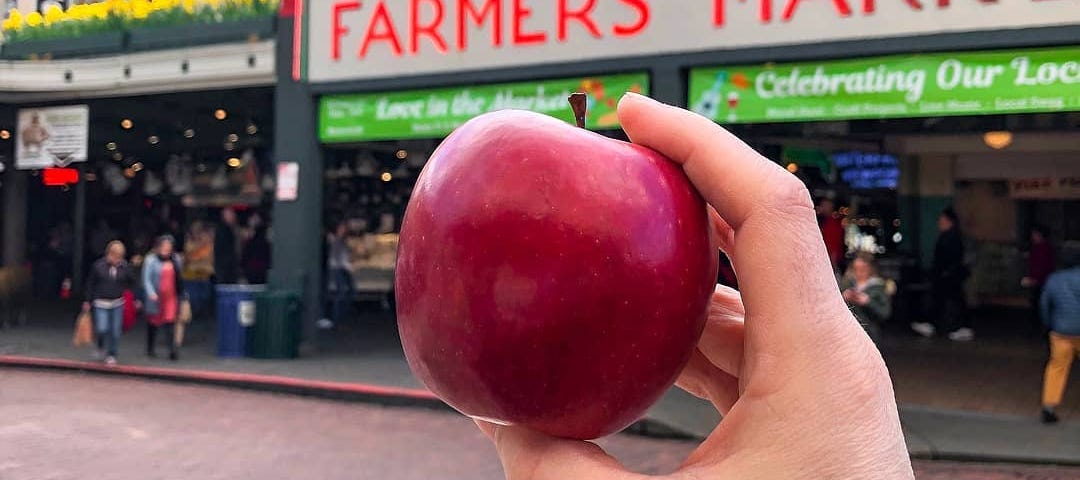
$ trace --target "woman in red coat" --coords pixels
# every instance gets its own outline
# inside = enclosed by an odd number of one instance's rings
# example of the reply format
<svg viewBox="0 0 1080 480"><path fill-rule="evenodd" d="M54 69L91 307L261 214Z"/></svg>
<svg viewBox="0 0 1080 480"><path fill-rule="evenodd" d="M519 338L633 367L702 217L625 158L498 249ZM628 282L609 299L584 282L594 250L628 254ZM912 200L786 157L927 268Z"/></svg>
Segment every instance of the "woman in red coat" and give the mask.
<svg viewBox="0 0 1080 480"><path fill-rule="evenodd" d="M146 302L144 307L148 320L147 355L155 357L156 336L159 329L164 329L170 346L169 358L174 361L178 359L178 347L175 335L175 326L179 313L179 303L183 295L181 275L182 267L180 259L173 252L174 241L170 235L159 237L155 244L154 252L145 259L143 270L143 286L145 290Z"/></svg>

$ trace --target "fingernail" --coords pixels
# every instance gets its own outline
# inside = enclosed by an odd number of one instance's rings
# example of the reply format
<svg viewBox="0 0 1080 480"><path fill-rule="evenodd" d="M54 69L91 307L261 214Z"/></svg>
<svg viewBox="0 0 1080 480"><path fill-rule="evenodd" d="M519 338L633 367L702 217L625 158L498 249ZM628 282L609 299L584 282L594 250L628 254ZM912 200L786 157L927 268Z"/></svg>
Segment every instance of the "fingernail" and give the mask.
<svg viewBox="0 0 1080 480"><path fill-rule="evenodd" d="M628 91L624 93L620 100L620 104L623 101L639 101L643 100L648 101L655 101L648 97L635 92Z"/></svg>

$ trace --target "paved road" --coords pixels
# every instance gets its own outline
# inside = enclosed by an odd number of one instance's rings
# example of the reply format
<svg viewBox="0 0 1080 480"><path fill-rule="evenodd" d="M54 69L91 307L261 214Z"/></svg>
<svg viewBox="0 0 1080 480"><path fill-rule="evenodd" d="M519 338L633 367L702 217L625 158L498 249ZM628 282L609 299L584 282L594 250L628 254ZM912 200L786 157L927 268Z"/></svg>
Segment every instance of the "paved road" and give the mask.
<svg viewBox="0 0 1080 480"><path fill-rule="evenodd" d="M0 480L108 478L113 480L192 479L270 479L307 478L330 479L500 479L502 473L492 448L467 419L448 412L381 407L215 388L89 375L0 369ZM694 446L688 442L617 435L601 443L632 469L646 473L661 473L673 470ZM931 462L918 464L920 478L968 480L1080 478L1080 469L966 465Z"/></svg>

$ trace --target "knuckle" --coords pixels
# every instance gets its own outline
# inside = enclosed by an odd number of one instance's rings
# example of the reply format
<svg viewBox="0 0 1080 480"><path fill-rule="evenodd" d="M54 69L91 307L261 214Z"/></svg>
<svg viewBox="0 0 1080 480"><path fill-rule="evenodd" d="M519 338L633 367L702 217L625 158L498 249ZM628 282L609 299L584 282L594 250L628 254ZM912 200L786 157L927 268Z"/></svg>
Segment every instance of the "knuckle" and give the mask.
<svg viewBox="0 0 1080 480"><path fill-rule="evenodd" d="M773 185L772 194L768 197L769 205L775 211L803 214L813 211L813 202L809 191L805 184L796 177L782 170L776 169L769 182Z"/></svg>

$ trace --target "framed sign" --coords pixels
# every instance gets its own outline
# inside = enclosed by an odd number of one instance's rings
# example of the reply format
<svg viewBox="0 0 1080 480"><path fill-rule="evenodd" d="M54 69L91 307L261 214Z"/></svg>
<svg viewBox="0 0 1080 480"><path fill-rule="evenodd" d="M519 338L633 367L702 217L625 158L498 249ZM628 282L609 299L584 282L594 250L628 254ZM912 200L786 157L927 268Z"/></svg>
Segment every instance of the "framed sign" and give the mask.
<svg viewBox="0 0 1080 480"><path fill-rule="evenodd" d="M89 122L89 107L85 105L22 109L18 111L15 156L17 169L39 169L51 167L63 167L76 162L86 162L88 154Z"/></svg>

